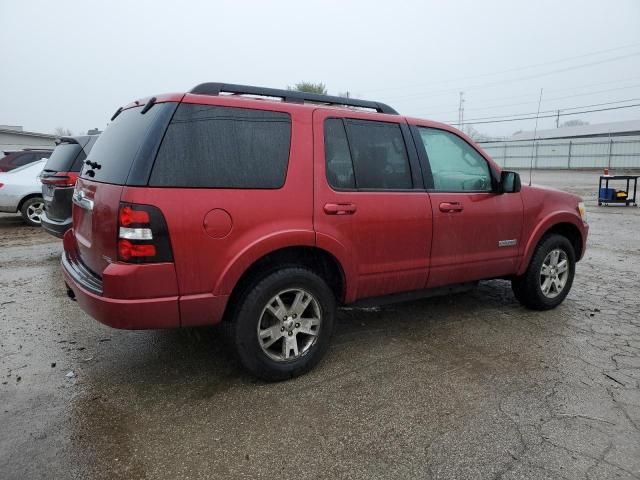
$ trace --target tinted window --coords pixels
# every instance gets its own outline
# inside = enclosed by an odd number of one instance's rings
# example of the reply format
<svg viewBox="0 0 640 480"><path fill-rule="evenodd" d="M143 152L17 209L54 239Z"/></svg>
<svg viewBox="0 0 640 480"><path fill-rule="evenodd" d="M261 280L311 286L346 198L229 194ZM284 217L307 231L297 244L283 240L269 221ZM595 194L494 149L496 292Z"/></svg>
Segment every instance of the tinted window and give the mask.
<svg viewBox="0 0 640 480"><path fill-rule="evenodd" d="M355 188L355 181L352 162L345 130L341 119L326 119L324 125L324 134L326 174L329 185L335 188L344 189L351 189Z"/></svg>
<svg viewBox="0 0 640 480"><path fill-rule="evenodd" d="M100 136L91 150L87 159L100 165L100 169L92 169L85 165L82 171L82 177L101 182L119 184L125 183L134 160L146 141L156 141L156 139L150 139L147 135L156 119L161 117L161 113L166 109L173 108L170 103L162 103L154 106L143 115L141 111L142 107L131 108L123 111L116 118L105 130ZM94 172L93 176L88 172Z"/></svg>
<svg viewBox="0 0 640 480"><path fill-rule="evenodd" d="M35 155L37 154L30 153L26 153L16 157L11 163L15 167L23 166L33 162L38 159L40 158Z"/></svg>
<svg viewBox="0 0 640 480"><path fill-rule="evenodd" d="M411 173L406 148L399 124L371 121L367 121L350 119L345 120L351 151L357 189L412 189Z"/></svg>
<svg viewBox="0 0 640 480"><path fill-rule="evenodd" d="M433 177L434 190L445 191L491 191L491 181L490 170L487 162L477 151L461 138L454 134L446 131L420 127L419 132L427 154Z"/></svg>
<svg viewBox="0 0 640 480"><path fill-rule="evenodd" d="M72 170L74 160L82 149L79 144L62 143L56 147L46 164L44 169L54 171L64 172Z"/></svg>
<svg viewBox="0 0 640 480"><path fill-rule="evenodd" d="M291 128L291 119L287 113L235 108L187 104L180 104L168 128L157 156L149 185L158 186L227 188L279 188L284 184L289 155Z"/></svg>

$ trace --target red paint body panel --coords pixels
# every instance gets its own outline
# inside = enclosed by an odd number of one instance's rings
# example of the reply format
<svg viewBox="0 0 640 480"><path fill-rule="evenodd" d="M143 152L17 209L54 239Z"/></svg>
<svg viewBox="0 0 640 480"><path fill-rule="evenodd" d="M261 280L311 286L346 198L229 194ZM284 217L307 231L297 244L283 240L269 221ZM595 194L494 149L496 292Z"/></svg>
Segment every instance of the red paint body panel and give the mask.
<svg viewBox="0 0 640 480"><path fill-rule="evenodd" d="M180 316L178 306L178 297L166 297L135 299L126 300L101 296L95 294L83 288L71 277L63 267L65 282L73 291L78 302L82 309L94 318L104 324L115 328L128 329L152 329L175 328L180 326Z"/></svg>
<svg viewBox="0 0 640 480"><path fill-rule="evenodd" d="M228 296L214 296L211 294L201 294L199 295L180 296L179 302L181 326L186 327L190 327L216 324L220 322L223 316L228 300Z"/></svg>
<svg viewBox="0 0 640 480"><path fill-rule="evenodd" d="M349 191L336 191L329 186L326 178L324 144L324 122L326 118L347 117L352 118L371 119L371 114L335 109L318 109L314 114L314 136L317 140L314 147L315 169L314 228L325 241L325 246L336 258L350 256L350 265L344 270L347 283L346 301L425 288L429 264L429 251L431 244L432 217L429 197L425 191L383 192ZM355 206L355 213L343 215L326 214L325 204L349 204ZM375 119L391 123L404 124L404 118L396 115L375 114ZM340 249L346 250L347 254L343 254Z"/></svg>
<svg viewBox="0 0 640 480"><path fill-rule="evenodd" d="M498 195L493 193L430 193L434 222L434 239L431 254L431 267L428 288L513 274L519 262L518 247L521 238L523 209L519 193ZM458 203L463 210L452 212L442 212L439 207L441 203ZM509 247L499 247L500 240L515 240L517 245Z"/></svg>
<svg viewBox="0 0 640 480"><path fill-rule="evenodd" d="M550 188L537 186L523 186L521 192L524 208L523 238L527 241L521 245L521 260L517 270L517 275L524 274L537 244L543 235L555 225L567 223L576 227L581 234L582 246L580 258L584 256L589 227L580 217L575 206L581 200L578 196Z"/></svg>
<svg viewBox="0 0 640 480"><path fill-rule="evenodd" d="M225 96L172 94L156 96L158 102L179 102L281 111L290 114L292 127L289 163L284 187L272 190L234 189L162 188L112 185L80 178L77 186L96 207L91 211L73 205L74 228L64 237L65 254L75 256L102 281L102 295L89 291L65 269L64 276L82 308L99 321L117 328L166 328L214 324L222 320L229 298L242 275L259 259L277 250L289 247L313 247L329 253L337 262L344 277L343 303L350 303L362 298L524 273L539 238L557 223L573 224L582 235L583 253L589 227L582 221L576 208L579 198L563 192L523 186L520 193L450 193L419 190L387 192L335 191L328 185L325 172L323 126L326 117L347 117L439 128L460 136L477 149L498 175L501 169L471 139L449 126L435 122L354 110ZM155 206L163 215L168 229L173 261L164 263L128 264L117 261L118 209L120 202ZM354 210L340 215L327 213L326 204L351 204ZM457 211L441 211L442 204L459 204ZM498 246L503 240L515 240L515 246ZM147 98L125 106L129 108L147 103Z"/></svg>

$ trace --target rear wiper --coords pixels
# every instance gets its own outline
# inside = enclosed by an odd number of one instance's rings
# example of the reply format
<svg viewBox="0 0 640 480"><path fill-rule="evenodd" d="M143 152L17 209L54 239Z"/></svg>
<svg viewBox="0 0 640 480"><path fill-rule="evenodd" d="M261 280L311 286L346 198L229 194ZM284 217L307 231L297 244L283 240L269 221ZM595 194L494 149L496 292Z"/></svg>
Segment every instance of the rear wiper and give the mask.
<svg viewBox="0 0 640 480"><path fill-rule="evenodd" d="M123 111L123 107L119 107L113 115L110 120L111 121L112 121Z"/></svg>
<svg viewBox="0 0 640 480"><path fill-rule="evenodd" d="M155 103L157 99L156 97L151 97L147 103L145 105L141 111L141 114L145 114L147 112L152 108Z"/></svg>

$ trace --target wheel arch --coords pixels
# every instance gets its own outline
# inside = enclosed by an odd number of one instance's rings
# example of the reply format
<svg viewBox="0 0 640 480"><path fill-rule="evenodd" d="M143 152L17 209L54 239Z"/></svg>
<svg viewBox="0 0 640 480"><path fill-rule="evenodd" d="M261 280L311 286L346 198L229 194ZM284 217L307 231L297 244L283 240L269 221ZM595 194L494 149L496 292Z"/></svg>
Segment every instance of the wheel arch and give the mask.
<svg viewBox="0 0 640 480"><path fill-rule="evenodd" d="M548 219L540 224L529 238L525 250L517 275L523 274L527 269L536 247L544 236L550 234L555 233L566 237L571 243L574 249L576 261L582 258L584 251L584 239L583 232L577 224L575 218L571 215L559 215Z"/></svg>
<svg viewBox="0 0 640 480"><path fill-rule="evenodd" d="M20 212L25 202L32 198L43 198L41 193L32 193L23 197L18 204L16 212Z"/></svg>
<svg viewBox="0 0 640 480"><path fill-rule="evenodd" d="M269 252L254 261L242 273L231 290L225 313L225 318L230 318L234 305L238 305L238 301L247 291L256 282L284 266L301 266L307 268L320 276L334 293L338 302L344 301L346 289L346 277L342 266L335 256L326 250L314 246L304 245L297 245L280 248Z"/></svg>

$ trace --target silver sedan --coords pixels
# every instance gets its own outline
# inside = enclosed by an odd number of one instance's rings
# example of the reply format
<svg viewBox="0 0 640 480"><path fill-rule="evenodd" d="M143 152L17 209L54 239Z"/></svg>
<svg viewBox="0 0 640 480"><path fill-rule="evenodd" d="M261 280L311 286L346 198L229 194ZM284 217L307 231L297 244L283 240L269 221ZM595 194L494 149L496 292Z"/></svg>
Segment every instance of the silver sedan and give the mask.
<svg viewBox="0 0 640 480"><path fill-rule="evenodd" d="M0 212L15 213L20 213L26 223L32 226L40 226L40 216L43 212L44 206L41 189L42 187L39 176L46 162L46 158L15 169L8 172L0 173Z"/></svg>

